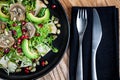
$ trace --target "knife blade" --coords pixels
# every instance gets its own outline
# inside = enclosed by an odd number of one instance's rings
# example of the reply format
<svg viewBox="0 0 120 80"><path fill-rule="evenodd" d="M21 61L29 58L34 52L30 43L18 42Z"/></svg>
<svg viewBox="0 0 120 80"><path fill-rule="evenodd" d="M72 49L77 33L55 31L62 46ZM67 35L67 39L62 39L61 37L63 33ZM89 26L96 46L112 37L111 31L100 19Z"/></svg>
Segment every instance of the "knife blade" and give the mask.
<svg viewBox="0 0 120 80"><path fill-rule="evenodd" d="M98 48L102 38L102 27L99 15L96 9L94 7L93 12L93 26L92 39L92 59L91 61L92 65L91 66L92 70L91 68L92 72L92 80L97 80L97 76L96 65L96 56Z"/></svg>

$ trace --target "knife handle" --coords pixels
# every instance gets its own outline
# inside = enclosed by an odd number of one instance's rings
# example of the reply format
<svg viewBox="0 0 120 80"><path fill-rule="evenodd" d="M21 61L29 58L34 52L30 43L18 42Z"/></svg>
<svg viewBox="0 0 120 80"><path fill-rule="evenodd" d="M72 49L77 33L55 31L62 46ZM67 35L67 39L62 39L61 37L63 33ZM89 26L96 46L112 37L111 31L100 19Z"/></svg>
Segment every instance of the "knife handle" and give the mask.
<svg viewBox="0 0 120 80"><path fill-rule="evenodd" d="M79 36L79 49L78 56L77 67L76 76L76 80L83 80L83 66L82 53L82 44L83 36Z"/></svg>
<svg viewBox="0 0 120 80"><path fill-rule="evenodd" d="M92 52L92 62L91 60L92 66L91 64L92 68L91 66L92 70L92 80L97 80L97 76L96 65L96 55L97 49L93 49Z"/></svg>

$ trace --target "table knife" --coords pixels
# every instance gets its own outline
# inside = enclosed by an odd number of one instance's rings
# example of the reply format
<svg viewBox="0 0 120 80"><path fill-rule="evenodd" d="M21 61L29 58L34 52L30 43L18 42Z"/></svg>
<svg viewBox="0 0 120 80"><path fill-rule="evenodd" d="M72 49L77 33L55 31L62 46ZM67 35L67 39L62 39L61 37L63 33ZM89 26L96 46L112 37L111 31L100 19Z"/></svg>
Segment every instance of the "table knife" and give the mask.
<svg viewBox="0 0 120 80"><path fill-rule="evenodd" d="M92 55L91 64L92 62L91 66L92 70L91 68L92 72L92 80L98 80L97 76L96 65L96 56L98 48L102 38L102 27L99 15L96 9L94 7L93 12L93 26L92 39Z"/></svg>

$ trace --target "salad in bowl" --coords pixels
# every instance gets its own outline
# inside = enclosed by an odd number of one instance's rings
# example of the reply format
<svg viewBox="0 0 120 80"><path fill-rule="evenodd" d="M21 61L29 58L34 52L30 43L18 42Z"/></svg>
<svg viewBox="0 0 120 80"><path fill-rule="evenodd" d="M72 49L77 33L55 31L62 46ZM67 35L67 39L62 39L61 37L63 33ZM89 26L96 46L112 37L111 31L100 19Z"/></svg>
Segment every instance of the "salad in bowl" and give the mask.
<svg viewBox="0 0 120 80"><path fill-rule="evenodd" d="M59 24L59 19L57 18L53 15L52 16L48 7L47 6L47 2L46 5L43 1L37 0L3 0L1 1L0 2L0 68L4 69L5 72L10 73L20 72L23 70L27 73L36 71L36 66L39 65L44 66L48 64L50 64L46 61L42 62L42 64L39 63L39 60L46 55L50 51L51 51L57 54L58 50L57 48L53 46L53 42L57 37L60 33L60 31L59 27L61 27L60 22ZM53 8L55 8L54 6Z"/></svg>

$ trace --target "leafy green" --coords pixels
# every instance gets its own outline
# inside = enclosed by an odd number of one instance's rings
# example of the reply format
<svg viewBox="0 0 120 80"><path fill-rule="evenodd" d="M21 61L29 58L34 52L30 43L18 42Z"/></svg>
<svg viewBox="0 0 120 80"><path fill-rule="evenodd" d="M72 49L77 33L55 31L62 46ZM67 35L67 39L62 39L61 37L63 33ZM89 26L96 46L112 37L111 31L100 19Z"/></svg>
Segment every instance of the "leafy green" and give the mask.
<svg viewBox="0 0 120 80"><path fill-rule="evenodd" d="M45 15L45 12L47 8L42 7L44 8L40 9L40 11L38 15L36 16L41 17Z"/></svg>
<svg viewBox="0 0 120 80"><path fill-rule="evenodd" d="M16 63L16 60L21 61L21 64L17 64L20 65L22 67L32 66L30 65L32 65L32 61L30 59L23 55L19 55L15 49L12 49L7 55L7 56L10 60L11 61Z"/></svg>
<svg viewBox="0 0 120 80"><path fill-rule="evenodd" d="M15 30L16 32L16 33L15 37L18 38L22 36L22 28L21 30L22 26L21 28L21 22L9 20L7 23L8 23L7 27L8 26L10 30ZM17 26L13 26L13 24L17 24Z"/></svg>
<svg viewBox="0 0 120 80"><path fill-rule="evenodd" d="M37 0L22 0L22 4L26 7L26 11L29 12L34 10L35 8L35 1Z"/></svg>
<svg viewBox="0 0 120 80"><path fill-rule="evenodd" d="M4 55L2 51L0 51L0 58Z"/></svg>
<svg viewBox="0 0 120 80"><path fill-rule="evenodd" d="M17 34L16 37L18 38L22 36L21 26L17 26L12 28L14 29L12 30L16 30Z"/></svg>
<svg viewBox="0 0 120 80"><path fill-rule="evenodd" d="M40 34L39 38L38 36L33 37L31 40L31 42L32 46L36 46L38 44L43 43L49 34L50 32L49 26L46 24L44 26L44 23L42 28L41 28L37 25L35 25L37 31L36 32Z"/></svg>
<svg viewBox="0 0 120 80"><path fill-rule="evenodd" d="M34 37L30 40L31 44L31 45L33 48L39 44L44 43L51 48L53 52L57 53L58 51L58 49L54 47L52 43L54 40L54 39L53 35L50 35L51 31L50 30L49 23L46 23L46 25L45 23L41 29L38 25L35 25L36 28L38 33L40 33L40 36L38 37L36 36Z"/></svg>

